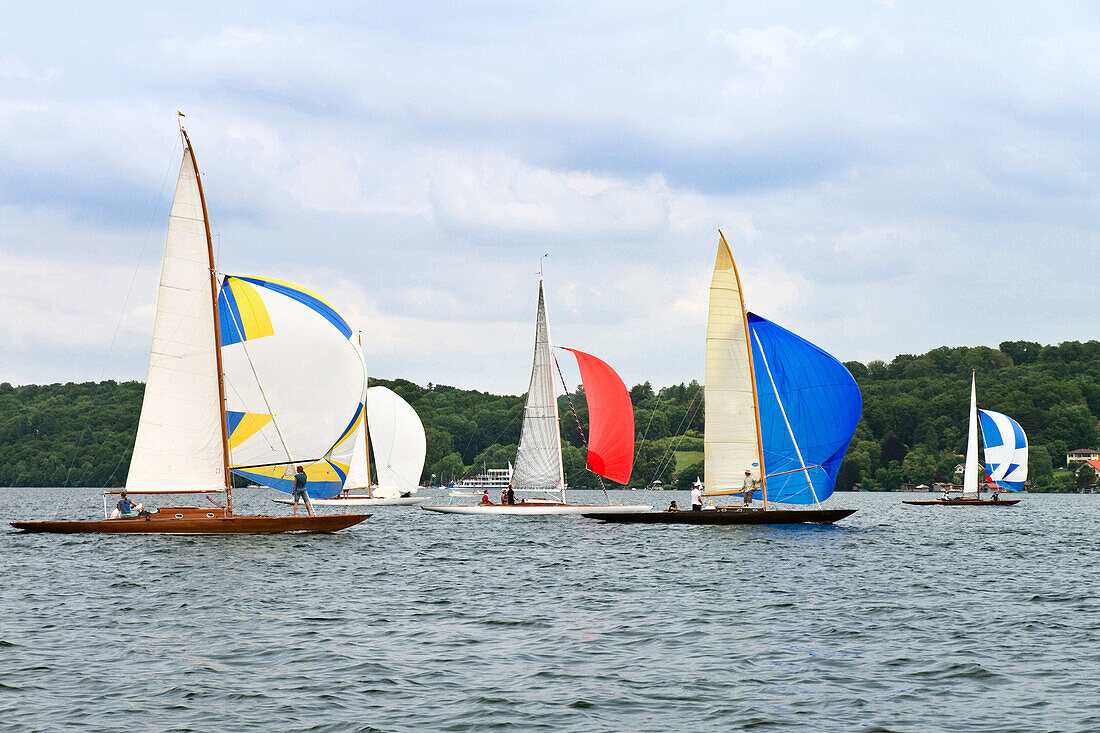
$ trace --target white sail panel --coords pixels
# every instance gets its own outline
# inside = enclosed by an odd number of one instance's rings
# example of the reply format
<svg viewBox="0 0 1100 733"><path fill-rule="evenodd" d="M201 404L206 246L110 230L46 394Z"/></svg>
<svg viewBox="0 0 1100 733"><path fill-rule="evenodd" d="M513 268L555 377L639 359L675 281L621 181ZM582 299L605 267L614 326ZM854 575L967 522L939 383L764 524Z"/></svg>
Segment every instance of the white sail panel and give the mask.
<svg viewBox="0 0 1100 733"><path fill-rule="evenodd" d="M526 401L512 484L515 489L535 489L564 491L564 476L560 438L558 409L555 395L551 346L544 300L543 284L540 279L539 287L534 355L530 383Z"/></svg>
<svg viewBox="0 0 1100 733"><path fill-rule="evenodd" d="M1014 490L1020 490L1027 479L1028 451L1028 441L1022 427L1013 419L1002 413L983 409L978 411L985 457L985 471L991 481Z"/></svg>
<svg viewBox="0 0 1100 733"><path fill-rule="evenodd" d="M335 310L314 293L291 283L263 278L226 276L220 304L223 367L225 373L231 466L241 467L316 461L326 456L347 468L352 456L351 434L365 388L366 376L362 353L351 337L351 329Z"/></svg>
<svg viewBox="0 0 1100 733"><path fill-rule="evenodd" d="M383 497L415 489L419 484L426 456L426 436L421 420L414 409L396 393L383 386L377 386L367 389L367 412L368 426L378 480L378 489L374 494Z"/></svg>
<svg viewBox="0 0 1100 733"><path fill-rule="evenodd" d="M705 488L707 493L725 493L742 489L745 470L750 470L756 479L761 476L759 435L757 421L756 404L743 299L735 263L725 238L721 234L710 291L707 333L704 394L705 400L705 434L704 438Z"/></svg>
<svg viewBox="0 0 1100 733"><path fill-rule="evenodd" d="M149 369L135 444L126 484L131 489L221 490L225 488L222 408L219 395L210 260L205 219L192 151L188 146L184 153L170 216L158 294Z"/></svg>
<svg viewBox="0 0 1100 733"><path fill-rule="evenodd" d="M976 403L976 388L974 375L972 372L972 386L970 400L969 421L968 434L964 472L963 494L977 496L979 492L977 467L978 457L978 440L977 436L978 422Z"/></svg>

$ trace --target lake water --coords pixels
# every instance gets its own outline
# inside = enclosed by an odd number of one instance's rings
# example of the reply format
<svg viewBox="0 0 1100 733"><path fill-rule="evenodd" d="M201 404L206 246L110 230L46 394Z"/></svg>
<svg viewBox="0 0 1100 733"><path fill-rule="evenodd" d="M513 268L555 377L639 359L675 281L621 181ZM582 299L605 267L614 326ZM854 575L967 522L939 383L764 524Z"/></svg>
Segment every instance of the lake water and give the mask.
<svg viewBox="0 0 1100 733"><path fill-rule="evenodd" d="M1026 495L1016 508L904 507L899 494L837 494L827 506L860 508L836 527L718 527L606 525L579 517L491 518L436 515L411 507L380 507L367 522L333 535L203 537L34 535L8 529L11 519L101 517L99 490L0 489L0 549L6 568L0 581L0 730L211 731L634 730L1100 731L1100 544L1097 540L1100 496ZM686 501L684 492L614 492L618 503ZM283 513L267 493L235 492L239 509ZM601 500L601 494L573 493L576 500Z"/></svg>

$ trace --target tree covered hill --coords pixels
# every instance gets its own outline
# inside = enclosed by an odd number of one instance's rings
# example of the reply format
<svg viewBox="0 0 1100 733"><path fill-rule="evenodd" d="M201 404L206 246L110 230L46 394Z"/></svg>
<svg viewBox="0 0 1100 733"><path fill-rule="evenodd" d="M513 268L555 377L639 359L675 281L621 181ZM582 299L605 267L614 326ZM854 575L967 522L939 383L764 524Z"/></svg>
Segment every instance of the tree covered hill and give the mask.
<svg viewBox="0 0 1100 733"><path fill-rule="evenodd" d="M846 363L863 392L864 412L838 480L838 490L860 483L872 490L895 489L903 482L924 483L951 478L965 446L970 371L976 371L979 406L1012 415L1022 425L1030 440L1030 477L1036 488L1068 490L1074 477L1063 469L1067 450L1100 445L1100 341L1043 346L1032 342L1004 342L997 348L943 347L918 356L901 354L891 362ZM13 386L0 383L0 486L118 486L125 479L143 391L141 382ZM420 414L427 433L428 454L423 479L445 482L514 461L523 408L523 396L503 396L440 385L420 386L405 380L371 380L389 387L406 399ZM694 381L654 390L648 382L632 387L637 443L632 486L645 486L655 479L684 486L702 473L703 389ZM587 407L582 387L559 399L566 474L571 487L598 488L598 479L584 469L584 448L576 422L587 428Z"/></svg>

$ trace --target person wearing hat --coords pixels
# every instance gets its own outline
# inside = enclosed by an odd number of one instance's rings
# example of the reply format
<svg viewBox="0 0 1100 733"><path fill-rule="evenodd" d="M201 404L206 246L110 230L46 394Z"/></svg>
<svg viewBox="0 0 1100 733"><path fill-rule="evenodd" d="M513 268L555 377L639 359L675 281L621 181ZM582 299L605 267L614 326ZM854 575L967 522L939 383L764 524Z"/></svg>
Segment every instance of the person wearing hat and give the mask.
<svg viewBox="0 0 1100 733"><path fill-rule="evenodd" d="M310 516L315 515L306 488L308 478L302 466L297 466L294 477L293 500L293 515L296 516L299 500L304 500L305 506L307 511Z"/></svg>
<svg viewBox="0 0 1100 733"><path fill-rule="evenodd" d="M696 480L691 491L691 511L701 511L703 507L702 500L702 492L703 486L700 481Z"/></svg>
<svg viewBox="0 0 1100 733"><path fill-rule="evenodd" d="M751 505L756 482L753 478L750 470L746 469L743 484L743 504L747 506Z"/></svg>

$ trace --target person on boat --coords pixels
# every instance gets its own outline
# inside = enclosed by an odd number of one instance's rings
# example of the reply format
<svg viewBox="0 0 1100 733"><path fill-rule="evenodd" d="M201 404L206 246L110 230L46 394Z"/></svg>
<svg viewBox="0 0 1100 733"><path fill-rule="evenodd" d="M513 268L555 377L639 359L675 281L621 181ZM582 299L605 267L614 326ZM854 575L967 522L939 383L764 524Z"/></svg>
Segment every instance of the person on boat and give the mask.
<svg viewBox="0 0 1100 733"><path fill-rule="evenodd" d="M693 485L691 493L691 511L701 511L703 506L702 501L702 484L697 480Z"/></svg>
<svg viewBox="0 0 1100 733"><path fill-rule="evenodd" d="M994 489L996 490L993 490L991 496L991 500L995 502L999 500L999 496L1000 494L999 490Z"/></svg>
<svg viewBox="0 0 1100 733"><path fill-rule="evenodd" d="M501 494L500 501L501 505L508 504L508 491L512 487L510 485L507 487L502 489Z"/></svg>
<svg viewBox="0 0 1100 733"><path fill-rule="evenodd" d="M489 497L487 489L485 490L481 497L480 503L483 505L491 505L492 503Z"/></svg>
<svg viewBox="0 0 1100 733"><path fill-rule="evenodd" d="M941 500L946 501L950 500L950 496L949 491L948 489L944 489L942 493Z"/></svg>
<svg viewBox="0 0 1100 733"><path fill-rule="evenodd" d="M743 489L742 493L743 497L743 504L747 506L751 505L756 482L753 478L750 470L746 470L743 482Z"/></svg>
<svg viewBox="0 0 1100 733"><path fill-rule="evenodd" d="M679 512L680 510L676 501L672 500L669 507L667 511L674 512Z"/></svg>
<svg viewBox="0 0 1100 733"><path fill-rule="evenodd" d="M505 503L509 505L515 505L515 494L512 485L509 485L506 491Z"/></svg>
<svg viewBox="0 0 1100 733"><path fill-rule="evenodd" d="M296 516L299 500L303 500L307 511L310 516L314 516L314 511L307 492L306 487L308 479L303 466L297 466L294 477L293 500L293 515Z"/></svg>

